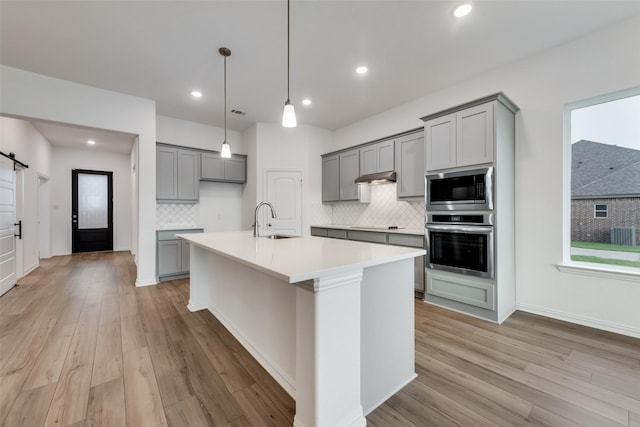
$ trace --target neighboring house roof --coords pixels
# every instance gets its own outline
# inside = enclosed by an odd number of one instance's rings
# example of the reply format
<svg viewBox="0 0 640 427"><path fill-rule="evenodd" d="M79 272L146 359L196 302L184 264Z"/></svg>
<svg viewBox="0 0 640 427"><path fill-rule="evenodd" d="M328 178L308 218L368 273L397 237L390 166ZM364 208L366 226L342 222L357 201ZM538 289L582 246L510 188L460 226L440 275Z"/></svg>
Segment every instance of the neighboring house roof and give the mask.
<svg viewBox="0 0 640 427"><path fill-rule="evenodd" d="M572 144L572 174L571 178L572 190L572 198L609 197L640 197L640 150L584 140Z"/></svg>

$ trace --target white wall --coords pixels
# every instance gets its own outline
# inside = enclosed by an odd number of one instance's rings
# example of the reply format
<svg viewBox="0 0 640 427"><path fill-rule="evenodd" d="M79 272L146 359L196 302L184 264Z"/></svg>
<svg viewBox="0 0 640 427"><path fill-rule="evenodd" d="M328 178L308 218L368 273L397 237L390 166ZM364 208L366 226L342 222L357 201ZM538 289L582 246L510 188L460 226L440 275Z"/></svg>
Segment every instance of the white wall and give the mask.
<svg viewBox="0 0 640 427"><path fill-rule="evenodd" d="M222 143L224 139L224 129L194 122L158 115L156 118L156 134L158 142L194 148L216 151L220 151ZM230 145L232 153L247 154L244 147L241 136L239 132L227 129L227 140Z"/></svg>
<svg viewBox="0 0 640 427"><path fill-rule="evenodd" d="M83 169L113 172L113 223L114 227L113 238L113 251L131 250L132 209L131 202L131 162L130 155L108 152L97 152L86 149L73 149L54 146L52 156L52 173L51 177L52 193L52 252L54 256L70 254L72 250L72 231L70 222L72 207L72 169Z"/></svg>
<svg viewBox="0 0 640 427"><path fill-rule="evenodd" d="M242 221L241 225L241 229L250 229L254 219L254 208L257 202L257 128L257 124L242 132L242 138L247 156L247 182L244 187L242 195L242 204L243 208L241 217Z"/></svg>
<svg viewBox="0 0 640 427"><path fill-rule="evenodd" d="M0 114L47 120L102 129L119 131L138 135L137 178L139 196L137 242L138 253L136 258L137 268L137 276L136 285L141 286L156 283L155 268L155 160L156 125L155 108L154 101L92 87L49 77L6 66L0 66L0 92L2 96L0 107Z"/></svg>
<svg viewBox="0 0 640 427"><path fill-rule="evenodd" d="M331 132L311 126L299 125L295 128L285 128L278 124L257 123L255 137L256 153L255 171L255 200L246 200L244 218L250 221L245 227L250 226L253 221L253 213L257 202L264 200L265 186L265 172L269 169L280 169L301 170L303 175L302 196L302 226L303 234L309 234L311 211L319 209L328 209L321 204L321 167L320 154L329 151L332 145L332 137Z"/></svg>
<svg viewBox="0 0 640 427"><path fill-rule="evenodd" d="M23 252L23 272L28 272L39 265L38 204L38 183L39 176L50 177L51 173L51 167L52 149L50 144L28 121L5 117L0 117L0 151L7 154L11 152L15 153L16 158L30 167L23 170L24 184L23 190L24 198L24 206L22 219L23 223L23 238L22 242Z"/></svg>
<svg viewBox="0 0 640 427"><path fill-rule="evenodd" d="M640 298L640 281L577 275L559 272L556 265L562 262L563 212L563 108L567 103L640 85L640 16L604 30L487 73L453 87L438 92L336 131L334 135L334 148L342 148L416 127L421 125L420 117L500 91L510 97L521 109L516 118L516 259L517 305L521 309L640 337L640 316L637 311Z"/></svg>

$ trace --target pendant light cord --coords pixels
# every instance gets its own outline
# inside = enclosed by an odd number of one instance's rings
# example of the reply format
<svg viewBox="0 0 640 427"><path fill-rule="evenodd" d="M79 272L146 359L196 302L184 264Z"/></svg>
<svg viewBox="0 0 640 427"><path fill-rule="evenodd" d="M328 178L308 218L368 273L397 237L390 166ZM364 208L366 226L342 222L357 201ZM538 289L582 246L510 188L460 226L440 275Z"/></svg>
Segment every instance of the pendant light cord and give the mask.
<svg viewBox="0 0 640 427"><path fill-rule="evenodd" d="M290 102L290 0L287 0L287 102Z"/></svg>
<svg viewBox="0 0 640 427"><path fill-rule="evenodd" d="M226 77L227 75L226 70L226 66L227 56L225 56L224 59L224 132L225 130L224 139L224 143L228 142L227 141L227 86Z"/></svg>

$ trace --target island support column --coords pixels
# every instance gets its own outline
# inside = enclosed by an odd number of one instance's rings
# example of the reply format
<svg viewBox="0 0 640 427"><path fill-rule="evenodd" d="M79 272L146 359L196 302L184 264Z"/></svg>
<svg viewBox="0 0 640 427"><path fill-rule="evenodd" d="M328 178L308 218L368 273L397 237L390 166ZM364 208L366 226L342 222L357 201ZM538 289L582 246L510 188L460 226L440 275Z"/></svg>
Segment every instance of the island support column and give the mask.
<svg viewBox="0 0 640 427"><path fill-rule="evenodd" d="M294 427L357 427L366 425L366 421L361 403L361 356L360 351L361 323L361 283L363 275L362 268L340 274L320 277L308 282L300 283L296 291L296 414L294 420Z"/></svg>

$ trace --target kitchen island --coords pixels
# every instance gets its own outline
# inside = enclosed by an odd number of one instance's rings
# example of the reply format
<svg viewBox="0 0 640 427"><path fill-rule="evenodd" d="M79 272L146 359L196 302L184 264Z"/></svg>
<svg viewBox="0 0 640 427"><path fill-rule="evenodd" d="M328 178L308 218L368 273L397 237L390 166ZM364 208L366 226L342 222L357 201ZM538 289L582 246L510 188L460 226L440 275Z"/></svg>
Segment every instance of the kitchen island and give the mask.
<svg viewBox="0 0 640 427"><path fill-rule="evenodd" d="M280 239L254 238L250 231L180 235L191 244L189 310L194 311L207 309L217 318L296 401L295 427L366 426L366 415L415 378L414 339L413 258L424 254L425 250L312 237L299 237Z"/></svg>

